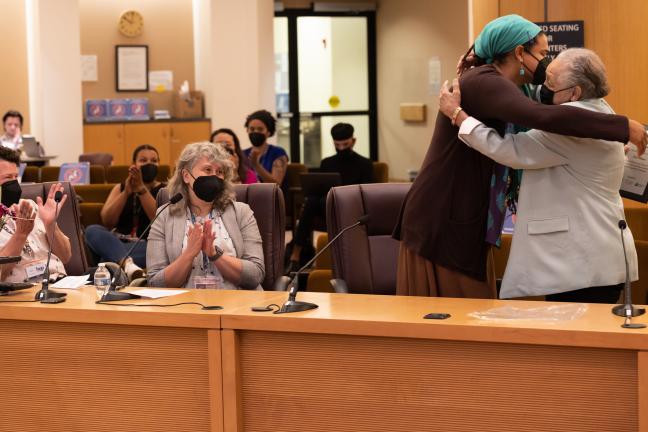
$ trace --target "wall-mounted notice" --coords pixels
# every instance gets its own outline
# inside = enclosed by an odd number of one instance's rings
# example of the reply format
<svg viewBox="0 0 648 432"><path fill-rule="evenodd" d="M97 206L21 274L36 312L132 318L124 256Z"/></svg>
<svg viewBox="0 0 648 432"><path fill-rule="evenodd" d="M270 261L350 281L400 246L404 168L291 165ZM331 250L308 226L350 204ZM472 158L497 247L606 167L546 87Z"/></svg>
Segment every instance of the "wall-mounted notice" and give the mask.
<svg viewBox="0 0 648 432"><path fill-rule="evenodd" d="M97 64L97 55L81 55L81 77L82 81L98 81Z"/></svg>
<svg viewBox="0 0 648 432"><path fill-rule="evenodd" d="M165 70L160 70L158 71L149 71L149 87L150 91L162 92L167 91L173 91L173 71Z"/></svg>
<svg viewBox="0 0 648 432"><path fill-rule="evenodd" d="M428 91L430 95L434 96L438 95L440 90L441 80L441 64L440 60L438 56L432 56L428 61Z"/></svg>
<svg viewBox="0 0 648 432"><path fill-rule="evenodd" d="M557 21L555 22L537 22L536 24L542 28L543 32L547 35L549 48L549 56L553 59L562 51L568 48L584 47L584 21Z"/></svg>

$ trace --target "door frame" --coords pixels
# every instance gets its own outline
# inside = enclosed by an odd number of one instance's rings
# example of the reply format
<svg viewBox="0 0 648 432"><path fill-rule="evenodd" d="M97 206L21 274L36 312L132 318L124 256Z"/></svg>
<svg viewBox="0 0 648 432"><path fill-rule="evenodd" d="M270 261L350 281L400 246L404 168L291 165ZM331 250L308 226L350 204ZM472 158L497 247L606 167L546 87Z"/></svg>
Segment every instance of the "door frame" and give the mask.
<svg viewBox="0 0 648 432"><path fill-rule="evenodd" d="M298 41L297 21L298 17L366 17L367 21L368 110L311 112L311 117L361 115L367 115L369 120L369 146L370 160L378 161L377 91L376 27L376 11L323 12L317 12L310 9L288 9L275 12L275 17L287 17L288 35L289 113L277 113L279 118L287 118L290 122L290 152L292 162L301 162L302 158L299 139L300 135L299 79L298 72Z"/></svg>

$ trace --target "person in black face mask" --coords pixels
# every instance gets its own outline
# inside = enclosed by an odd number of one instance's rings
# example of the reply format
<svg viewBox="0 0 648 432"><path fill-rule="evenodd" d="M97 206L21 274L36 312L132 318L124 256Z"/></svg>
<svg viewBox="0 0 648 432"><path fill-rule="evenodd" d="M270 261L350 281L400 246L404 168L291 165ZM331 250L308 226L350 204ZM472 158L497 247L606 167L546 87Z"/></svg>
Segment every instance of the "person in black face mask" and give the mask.
<svg viewBox="0 0 648 432"><path fill-rule="evenodd" d="M143 276L142 268L146 267L145 257L146 251L146 237L137 245L130 258L125 256L133 241L141 234L155 214L157 208L155 198L160 189L167 185L156 180L159 163L159 153L152 145L145 144L139 146L134 150L132 164L129 168L129 174L125 181L115 186L111 191L101 211L102 225L92 225L86 228L86 242L91 250L98 256L99 262L108 261L118 263L125 259L124 266L127 274L131 280Z"/></svg>
<svg viewBox="0 0 648 432"><path fill-rule="evenodd" d="M252 147L244 150L244 154L248 157L252 169L256 172L259 182L263 182L276 183L283 187L285 178L288 156L283 148L268 143L267 139L274 135L276 128L276 120L269 111L261 110L253 113L247 116L245 124Z"/></svg>
<svg viewBox="0 0 648 432"><path fill-rule="evenodd" d="M320 164L320 172L340 173L342 185L373 183L373 165L372 161L360 155L353 150L356 140L353 125L346 123L337 123L331 129L331 134L335 148L336 154L322 160ZM298 269L300 265L309 260L313 252L312 239L314 219L319 218L325 220L325 210L326 196L306 196L295 234L289 259L286 264L285 273L287 274Z"/></svg>
<svg viewBox="0 0 648 432"><path fill-rule="evenodd" d="M619 297L627 272L631 281L638 278L637 254L630 229L619 232L619 219L623 219L624 207L620 194L625 164L624 150L621 142L555 134L535 129L515 134L500 135L476 119L461 115L457 116L455 123L460 126L459 136L465 144L500 163L523 171L516 225L509 257L500 292L502 299L529 296L546 296L547 301L559 301L593 303L615 303ZM605 68L601 60L593 51L581 48L563 50L547 69L547 76L541 95L545 104L563 104L594 112L612 114L613 110L603 98L609 94L609 88ZM459 97L458 86L455 82L452 97L441 103L441 111L450 117L460 102L446 103ZM619 234L624 238L625 247L619 239Z"/></svg>
<svg viewBox="0 0 648 432"><path fill-rule="evenodd" d="M0 256L21 256L22 260L19 263L0 265L0 280L11 282L41 282L45 267L50 243L52 254L49 267L51 279L57 279L66 275L64 264L68 262L72 256L69 238L59 228L56 219L57 207L53 196L59 191L63 191L63 186L59 183L51 186L45 202L38 196L35 202L29 199L21 199L22 190L18 180L19 153L0 145L0 192L2 205L0 207ZM58 206L59 213L68 200L65 193Z"/></svg>
<svg viewBox="0 0 648 432"><path fill-rule="evenodd" d="M221 147L208 142L188 144L179 157L175 172L169 183L169 197L181 193L184 199L170 207L168 212L161 213L151 229L147 249L148 281L150 286L225 289L259 289L265 275L265 270L262 243L256 220L249 206L235 201L232 184L233 168L229 154Z"/></svg>

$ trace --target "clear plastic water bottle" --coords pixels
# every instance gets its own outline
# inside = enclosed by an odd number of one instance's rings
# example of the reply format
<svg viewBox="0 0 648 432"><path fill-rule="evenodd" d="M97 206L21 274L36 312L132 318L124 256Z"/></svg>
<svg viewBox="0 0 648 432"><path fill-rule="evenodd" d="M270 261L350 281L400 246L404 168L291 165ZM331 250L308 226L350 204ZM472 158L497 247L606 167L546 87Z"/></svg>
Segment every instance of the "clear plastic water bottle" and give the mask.
<svg viewBox="0 0 648 432"><path fill-rule="evenodd" d="M94 284L96 288L98 296L101 296L109 289L111 281L111 277L110 273L106 267L104 263L100 263L97 269L94 274Z"/></svg>

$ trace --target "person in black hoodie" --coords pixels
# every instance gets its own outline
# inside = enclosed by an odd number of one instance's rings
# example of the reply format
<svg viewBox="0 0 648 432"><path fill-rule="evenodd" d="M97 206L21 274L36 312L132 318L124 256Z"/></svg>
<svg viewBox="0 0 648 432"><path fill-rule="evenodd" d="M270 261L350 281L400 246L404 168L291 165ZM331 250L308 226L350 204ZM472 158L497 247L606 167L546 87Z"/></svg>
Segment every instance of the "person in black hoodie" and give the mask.
<svg viewBox="0 0 648 432"><path fill-rule="evenodd" d="M321 160L319 172L336 172L340 174L342 185L373 183L373 164L371 160L360 155L353 150L356 140L353 125L346 123L337 123L330 129L336 151L335 155ZM300 256L304 248L312 248L313 221L318 217L325 220L326 212L326 195L321 196L306 196L297 227L294 232L294 240L289 263L286 269L287 274L299 268Z"/></svg>

